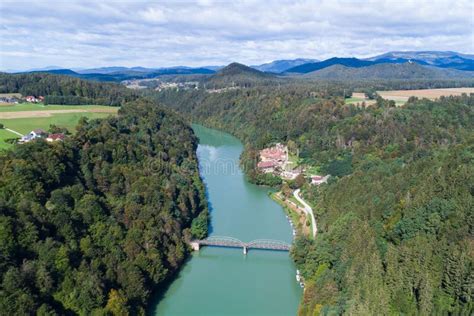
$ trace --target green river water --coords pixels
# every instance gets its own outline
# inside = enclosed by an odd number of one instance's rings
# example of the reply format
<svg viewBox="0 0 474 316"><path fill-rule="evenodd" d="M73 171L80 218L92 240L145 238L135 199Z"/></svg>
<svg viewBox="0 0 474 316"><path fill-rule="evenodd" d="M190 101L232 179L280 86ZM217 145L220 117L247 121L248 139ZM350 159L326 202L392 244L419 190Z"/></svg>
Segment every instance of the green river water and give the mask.
<svg viewBox="0 0 474 316"><path fill-rule="evenodd" d="M239 249L204 247L198 252L194 253L167 290L155 299L159 302L151 307L151 314L158 315L288 315L295 315L302 292L295 279L295 267L287 252L252 250L246 255ZM291 228L281 207L267 196L269 190L246 182L239 165L239 157L243 149L242 143L231 135L215 130L195 125L193 127L200 140L198 152L201 174L206 185L211 217L210 235L231 236L246 242L256 239L274 239L292 242Z"/></svg>

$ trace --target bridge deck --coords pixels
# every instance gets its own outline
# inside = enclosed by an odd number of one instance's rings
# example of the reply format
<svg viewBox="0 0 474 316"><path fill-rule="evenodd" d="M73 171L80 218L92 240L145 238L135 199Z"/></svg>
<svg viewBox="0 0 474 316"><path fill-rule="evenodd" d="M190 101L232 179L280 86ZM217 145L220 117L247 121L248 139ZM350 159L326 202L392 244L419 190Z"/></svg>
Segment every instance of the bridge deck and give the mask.
<svg viewBox="0 0 474 316"><path fill-rule="evenodd" d="M222 236L224 237L217 236L213 236L206 239L200 240L194 240L193 242L203 246L213 246L234 248L257 249L288 251L290 250L290 245L287 243L282 241L265 239L256 240L246 243L234 238L230 237Z"/></svg>

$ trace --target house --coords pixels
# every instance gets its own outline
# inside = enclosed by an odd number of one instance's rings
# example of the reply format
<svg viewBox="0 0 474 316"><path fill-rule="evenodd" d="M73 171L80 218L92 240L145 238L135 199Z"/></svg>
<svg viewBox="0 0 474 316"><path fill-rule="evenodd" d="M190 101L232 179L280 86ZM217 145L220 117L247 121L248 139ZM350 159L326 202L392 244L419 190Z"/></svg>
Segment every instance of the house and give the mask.
<svg viewBox="0 0 474 316"><path fill-rule="evenodd" d="M270 173L274 172L276 167L277 167L277 163L273 161L262 161L257 164L257 166L258 168L265 173Z"/></svg>
<svg viewBox="0 0 474 316"><path fill-rule="evenodd" d="M42 138L46 137L47 133L44 130L40 129L35 129L28 134L23 136L20 140L19 142L21 143L25 143L38 138Z"/></svg>
<svg viewBox="0 0 474 316"><path fill-rule="evenodd" d="M329 175L323 176L325 177L317 175L313 175L312 177L311 175L311 184L314 185L319 185L323 183L326 183L329 177Z"/></svg>
<svg viewBox="0 0 474 316"><path fill-rule="evenodd" d="M54 134L49 134L47 138L46 137L46 141L51 142L59 141L63 141L65 137L65 135L61 133L56 133Z"/></svg>
<svg viewBox="0 0 474 316"><path fill-rule="evenodd" d="M38 99L39 102L44 102L44 96L39 96Z"/></svg>
<svg viewBox="0 0 474 316"><path fill-rule="evenodd" d="M38 99L34 96L26 96L26 98L25 98L27 102L34 103L38 102Z"/></svg>

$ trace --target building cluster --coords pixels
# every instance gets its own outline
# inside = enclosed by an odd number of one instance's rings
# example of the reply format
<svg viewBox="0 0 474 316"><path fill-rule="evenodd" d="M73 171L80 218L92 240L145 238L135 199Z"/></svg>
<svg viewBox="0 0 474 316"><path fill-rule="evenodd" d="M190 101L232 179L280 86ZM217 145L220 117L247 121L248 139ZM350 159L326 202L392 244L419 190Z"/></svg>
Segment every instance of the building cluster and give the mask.
<svg viewBox="0 0 474 316"><path fill-rule="evenodd" d="M285 170L286 165L288 161L288 151L287 147L279 143L275 145L275 146L261 150L259 154L260 160L257 165L258 168L261 172L277 174L278 175Z"/></svg>
<svg viewBox="0 0 474 316"><path fill-rule="evenodd" d="M259 154L259 161L257 165L258 170L263 173L270 173L277 176L287 180L294 180L298 176L304 172L303 168L295 166L292 166L292 162L288 158L288 150L287 146L277 143L275 146L267 148L261 150ZM311 175L311 184L315 185L319 185L328 181L329 175L323 176L315 175Z"/></svg>
<svg viewBox="0 0 474 316"><path fill-rule="evenodd" d="M26 96L25 99L28 102L33 103L44 102L44 97L42 96L37 96L39 97L33 96Z"/></svg>
<svg viewBox="0 0 474 316"><path fill-rule="evenodd" d="M191 81L187 82L160 82L156 88L155 89L155 90L160 91L168 89L173 89L180 90L180 89L184 90L188 90L193 89L198 90L199 82L195 81Z"/></svg>
<svg viewBox="0 0 474 316"><path fill-rule="evenodd" d="M36 139L44 139L49 142L62 141L64 140L65 136L63 133L53 133L49 134L45 131L42 129L36 129L23 136L19 141L19 143L26 143Z"/></svg>

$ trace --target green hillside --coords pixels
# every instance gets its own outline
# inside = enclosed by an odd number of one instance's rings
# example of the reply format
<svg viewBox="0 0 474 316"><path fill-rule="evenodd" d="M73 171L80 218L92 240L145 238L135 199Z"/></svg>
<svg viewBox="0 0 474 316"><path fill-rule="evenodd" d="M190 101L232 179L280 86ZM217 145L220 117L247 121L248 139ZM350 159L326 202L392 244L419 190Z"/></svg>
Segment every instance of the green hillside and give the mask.
<svg viewBox="0 0 474 316"><path fill-rule="evenodd" d="M390 79L402 80L425 79L447 79L474 78L474 72L424 66L414 63L392 64L384 63L363 67L348 67L340 65L335 65L319 70L305 74L304 77L316 79L345 80L354 80L381 79L385 80Z"/></svg>

